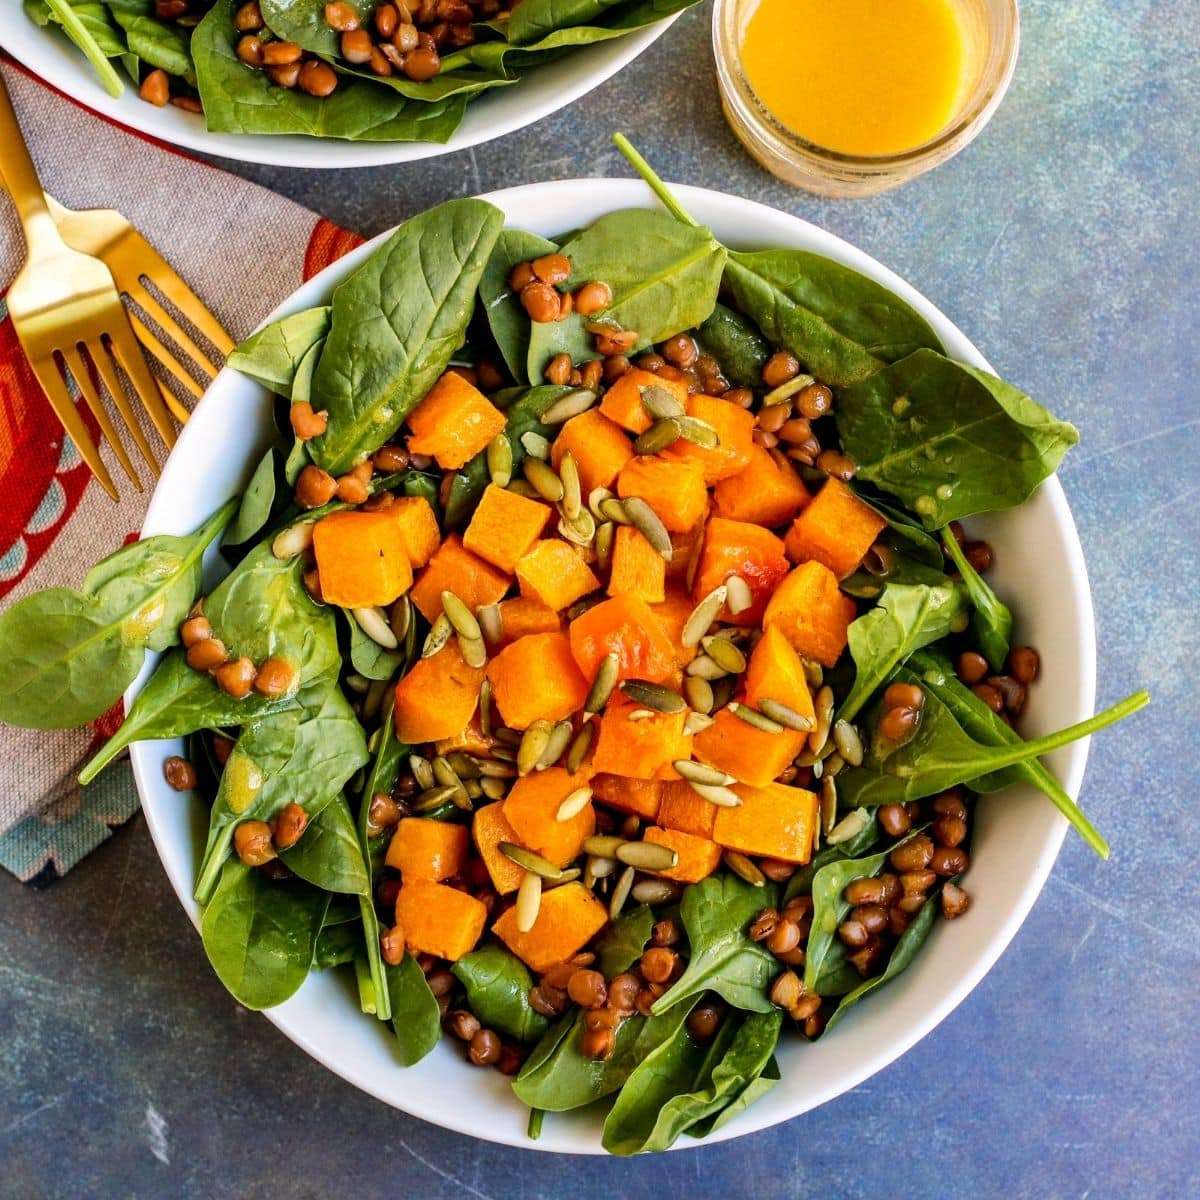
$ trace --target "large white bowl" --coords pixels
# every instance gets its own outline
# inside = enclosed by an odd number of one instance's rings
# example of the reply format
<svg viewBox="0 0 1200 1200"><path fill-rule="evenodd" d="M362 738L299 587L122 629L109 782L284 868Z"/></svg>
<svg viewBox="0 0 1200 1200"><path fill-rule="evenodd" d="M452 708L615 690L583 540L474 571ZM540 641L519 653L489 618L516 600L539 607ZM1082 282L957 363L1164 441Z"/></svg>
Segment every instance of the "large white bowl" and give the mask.
<svg viewBox="0 0 1200 1200"><path fill-rule="evenodd" d="M358 142L293 135L251 135L207 132L202 117L171 106L159 108L141 100L128 80L124 94L114 99L104 88L83 56L60 30L40 27L21 13L19 0L0 0L10 10L0 17L0 46L42 79L82 105L130 129L191 150L243 162L317 169L360 167L411 162L463 150L526 127L568 105L606 81L649 47L682 14L676 13L644 29L570 52L560 59L533 70L515 84L490 91L469 103L462 123L447 143L413 142Z"/></svg>
<svg viewBox="0 0 1200 1200"><path fill-rule="evenodd" d="M938 1024L980 981L1021 925L1047 878L1068 825L1047 800L1031 789L1015 788L979 804L968 884L974 903L965 919L938 925L911 969L861 1006L835 1031L813 1045L787 1036L779 1049L782 1083L709 1141L734 1137L795 1117L850 1089L896 1059ZM310 1055L358 1087L413 1116L477 1137L545 1151L599 1153L600 1118L593 1112L550 1116L537 1143L525 1139L526 1114L499 1073L477 1071L445 1043L417 1067L402 1069L392 1057L387 1028L359 1012L355 998L337 976L313 974L295 997L266 1015ZM1092 712L1094 699L1094 630L1090 596L1080 544L1062 488L1052 479L1022 508L971 523L997 548L994 583L1016 612L1018 636L1042 650L1043 679L1031 692L1026 727L1037 734L1078 721ZM180 438L153 497L142 533L189 532L244 483L272 435L271 403L264 390L231 370L220 373ZM875 277L905 298L932 323L953 356L986 369L985 359L953 324L909 285L856 248L799 219L736 197L690 187L675 188L687 208L734 248L795 247L820 252ZM196 923L200 914L191 894L206 822L199 803L187 804L163 782L162 762L182 749L177 741L134 745L133 767L151 833L180 901ZM586 224L609 210L656 203L640 182L590 179L530 185L489 194L513 224L548 236ZM378 238L325 270L278 309L272 318L324 302L335 284L370 253ZM1049 764L1074 796L1083 778L1087 747L1082 741L1049 756Z"/></svg>

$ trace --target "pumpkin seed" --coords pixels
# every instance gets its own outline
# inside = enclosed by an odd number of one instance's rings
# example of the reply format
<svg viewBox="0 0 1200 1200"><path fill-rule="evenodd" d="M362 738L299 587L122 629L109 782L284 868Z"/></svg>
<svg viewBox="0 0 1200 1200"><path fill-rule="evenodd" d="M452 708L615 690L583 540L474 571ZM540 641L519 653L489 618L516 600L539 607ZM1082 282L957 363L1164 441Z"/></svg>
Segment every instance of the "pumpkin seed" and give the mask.
<svg viewBox="0 0 1200 1200"><path fill-rule="evenodd" d="M799 767L813 767L823 764L823 760L827 759L836 752L836 745L829 739L822 748L816 752L806 750L794 759L794 764Z"/></svg>
<svg viewBox="0 0 1200 1200"><path fill-rule="evenodd" d="M539 492L535 489L524 479L515 479L507 486L506 490L515 495L530 499L538 500L542 499Z"/></svg>
<svg viewBox="0 0 1200 1200"><path fill-rule="evenodd" d="M838 719L833 726L833 736L839 752L845 761L852 766L856 767L862 764L864 751L862 741L857 729L847 721L843 719Z"/></svg>
<svg viewBox="0 0 1200 1200"><path fill-rule="evenodd" d="M565 767L570 774L575 774L581 767L591 747L595 734L595 724L587 720L582 726L569 747L565 762Z"/></svg>
<svg viewBox="0 0 1200 1200"><path fill-rule="evenodd" d="M697 782L693 780L687 780L689 787L704 799L720 807L739 807L742 802L740 797L728 787Z"/></svg>
<svg viewBox="0 0 1200 1200"><path fill-rule="evenodd" d="M814 753L820 751L828 741L833 721L835 702L833 691L827 684L819 688L814 699L814 706L816 722L814 730L809 734L809 747Z"/></svg>
<svg viewBox="0 0 1200 1200"><path fill-rule="evenodd" d="M793 396L816 381L812 375L801 373L768 392L762 400L762 407L769 407L787 401Z"/></svg>
<svg viewBox="0 0 1200 1200"><path fill-rule="evenodd" d="M558 471L564 490L561 506L564 517L573 523L580 517L582 506L581 483L576 459L570 451L565 451L560 462ZM595 522L592 518L592 527L594 536Z"/></svg>
<svg viewBox="0 0 1200 1200"><path fill-rule="evenodd" d="M647 708L637 708L631 710L627 715L627 720L634 721L639 721L652 719L660 715L654 710Z"/></svg>
<svg viewBox="0 0 1200 1200"><path fill-rule="evenodd" d="M409 769L422 790L428 790L437 784L429 761L422 756L415 754L411 754L409 760Z"/></svg>
<svg viewBox="0 0 1200 1200"><path fill-rule="evenodd" d="M597 504L599 518L621 525L629 525L633 523L622 501L610 496Z"/></svg>
<svg viewBox="0 0 1200 1200"><path fill-rule="evenodd" d="M708 656L727 673L740 674L746 669L747 663L745 656L728 636L711 636L702 638L701 642Z"/></svg>
<svg viewBox="0 0 1200 1200"><path fill-rule="evenodd" d="M683 439L707 449L714 449L719 446L720 440L717 430L707 422L694 417L678 417L677 422L680 428L680 435Z"/></svg>
<svg viewBox="0 0 1200 1200"><path fill-rule="evenodd" d="M514 764L515 771L516 751L507 745L499 744L491 748L491 755L493 759L499 762L507 764Z"/></svg>
<svg viewBox="0 0 1200 1200"><path fill-rule="evenodd" d="M522 735L517 731L502 727L496 727L492 735L497 741L503 745L511 747L518 747L521 741Z"/></svg>
<svg viewBox="0 0 1200 1200"><path fill-rule="evenodd" d="M509 762L499 761L492 759L479 759L477 763L481 778L491 778L513 779L518 775L515 765Z"/></svg>
<svg viewBox="0 0 1200 1200"><path fill-rule="evenodd" d="M478 779L469 779L464 781L464 786L468 799L474 801L483 795L482 788Z"/></svg>
<svg viewBox="0 0 1200 1200"><path fill-rule="evenodd" d="M780 733L784 731L784 726L778 722L773 720L757 710L739 702L732 702L726 707L736 716L748 724L764 732L773 733Z"/></svg>
<svg viewBox="0 0 1200 1200"><path fill-rule="evenodd" d="M685 733L694 734L701 732L715 724L714 718L705 714L692 711L685 720L684 727Z"/></svg>
<svg viewBox="0 0 1200 1200"><path fill-rule="evenodd" d="M632 446L636 455L651 455L661 452L683 436L682 421L680 417L672 416L655 422L636 439Z"/></svg>
<svg viewBox="0 0 1200 1200"><path fill-rule="evenodd" d="M457 638L458 645L462 658L467 665L476 669L484 667L487 661L487 653L486 646L482 639L473 639L464 637L460 634Z"/></svg>
<svg viewBox="0 0 1200 1200"><path fill-rule="evenodd" d="M403 595L393 605L389 614L389 625L399 644L406 639L411 622L411 603L407 595Z"/></svg>
<svg viewBox="0 0 1200 1200"><path fill-rule="evenodd" d="M289 526L276 535L271 545L272 555L281 560L293 558L305 552L312 546L314 521L302 521Z"/></svg>
<svg viewBox="0 0 1200 1200"><path fill-rule="evenodd" d="M506 794L509 787L506 779L490 776L484 776L479 782L484 796L491 800L501 800Z"/></svg>
<svg viewBox="0 0 1200 1200"><path fill-rule="evenodd" d="M453 591L443 590L441 596L443 610L455 631L464 638L478 640L483 636L478 621L464 602Z"/></svg>
<svg viewBox="0 0 1200 1200"><path fill-rule="evenodd" d="M587 498L587 506L598 522L608 519L604 515L599 506L605 500L614 499L614 493L607 488L597 487L590 491Z"/></svg>
<svg viewBox="0 0 1200 1200"><path fill-rule="evenodd" d="M594 544L598 565L602 571L607 571L611 564L611 558L616 526L613 522L606 521L597 526Z"/></svg>
<svg viewBox="0 0 1200 1200"><path fill-rule="evenodd" d="M727 849L722 857L726 866L742 879L756 887L765 887L766 880L764 875L750 858L739 852Z"/></svg>
<svg viewBox="0 0 1200 1200"><path fill-rule="evenodd" d="M592 788L584 786L573 790L560 804L556 812L556 822L566 822L581 814L591 801L592 797Z"/></svg>
<svg viewBox="0 0 1200 1200"><path fill-rule="evenodd" d="M553 725L545 749L536 764L536 771L542 771L555 764L566 750L571 740L573 731L572 722L567 718Z"/></svg>
<svg viewBox="0 0 1200 1200"><path fill-rule="evenodd" d="M489 680L485 678L481 683L478 706L480 731L484 738L490 737L492 732L492 688Z"/></svg>
<svg viewBox="0 0 1200 1200"><path fill-rule="evenodd" d="M347 686L352 691L358 694L365 694L369 687L371 681L365 677L357 674L350 674L345 681Z"/></svg>
<svg viewBox="0 0 1200 1200"><path fill-rule="evenodd" d="M558 531L565 539L582 546L590 546L594 539L596 531L596 523L590 512L580 508L573 520L568 520L564 515L558 523Z"/></svg>
<svg viewBox="0 0 1200 1200"><path fill-rule="evenodd" d="M823 669L821 665L812 660L802 658L801 660L807 682L811 688L815 689L820 687L823 682Z"/></svg>
<svg viewBox="0 0 1200 1200"><path fill-rule="evenodd" d="M448 642L453 630L448 617L444 612L435 619L425 640L422 650L421 658L429 658L441 651Z"/></svg>
<svg viewBox="0 0 1200 1200"><path fill-rule="evenodd" d="M448 786L436 786L420 793L413 805L413 811L417 813L425 813L441 808L448 802L452 802L456 789Z"/></svg>
<svg viewBox="0 0 1200 1200"><path fill-rule="evenodd" d="M530 455L523 460L522 469L526 480L543 499L551 503L556 503L563 499L564 490L562 481L549 465L536 456Z"/></svg>
<svg viewBox="0 0 1200 1200"><path fill-rule="evenodd" d="M828 833L826 839L829 845L837 845L857 837L870 823L871 817L866 809L857 808L852 810L835 825Z"/></svg>
<svg viewBox="0 0 1200 1200"><path fill-rule="evenodd" d="M706 715L711 713L713 697L712 689L708 681L701 676L685 676L683 683L684 694L693 712Z"/></svg>
<svg viewBox="0 0 1200 1200"><path fill-rule="evenodd" d="M437 755L431 762L432 771L437 782L445 786L452 786L458 789L462 789L462 783L457 773L446 757Z"/></svg>
<svg viewBox="0 0 1200 1200"><path fill-rule="evenodd" d="M368 754L373 755L377 752L384 731L381 726L373 732L367 742L367 748Z"/></svg>
<svg viewBox="0 0 1200 1200"><path fill-rule="evenodd" d="M846 764L841 754L835 752L824 761L823 768L824 766L823 775L831 778L835 777L845 768Z"/></svg>
<svg viewBox="0 0 1200 1200"><path fill-rule="evenodd" d="M590 594L573 603L566 611L568 622L573 621L604 601L606 597L603 592L598 591Z"/></svg>
<svg viewBox="0 0 1200 1200"><path fill-rule="evenodd" d="M677 692L663 685L646 681L629 679L621 683L621 691L626 697L635 703L661 713L671 714L681 712L687 707L684 698Z"/></svg>
<svg viewBox="0 0 1200 1200"><path fill-rule="evenodd" d="M527 871L546 879L555 879L561 874L561 870L542 856L517 844L501 840L498 844L498 849L513 862L522 867Z"/></svg>
<svg viewBox="0 0 1200 1200"><path fill-rule="evenodd" d="M726 581L728 609L732 615L737 615L749 609L753 603L753 594L747 581L739 575L732 575Z"/></svg>
<svg viewBox="0 0 1200 1200"><path fill-rule="evenodd" d="M618 861L641 870L666 870L675 867L678 862L678 852L666 846L651 842L638 842L626 841L616 850L616 857Z"/></svg>
<svg viewBox="0 0 1200 1200"><path fill-rule="evenodd" d="M800 732L811 732L814 728L813 720L780 701L770 698L763 698L758 705L759 710L770 719L789 729Z"/></svg>
<svg viewBox="0 0 1200 1200"><path fill-rule="evenodd" d="M727 584L721 584L710 592L695 606L684 625L681 637L681 641L684 646L695 646L699 645L725 604L727 597Z"/></svg>
<svg viewBox="0 0 1200 1200"><path fill-rule="evenodd" d="M362 631L373 641L385 649L392 650L398 648L399 642L391 627L383 610L375 607L351 608L351 615Z"/></svg>
<svg viewBox="0 0 1200 1200"><path fill-rule="evenodd" d="M629 497L623 501L624 510L629 520L646 538L657 552L669 562L673 555L673 548L669 534L661 520L648 503L640 497Z"/></svg>
<svg viewBox="0 0 1200 1200"><path fill-rule="evenodd" d="M702 680L711 684L720 679L727 678L729 674L706 654L700 654L690 662L685 670L686 677Z"/></svg>
<svg viewBox="0 0 1200 1200"><path fill-rule="evenodd" d="M837 803L837 794L835 781L831 776L825 775L822 781L820 797L820 825L823 832L828 835L836 825Z"/></svg>
<svg viewBox="0 0 1200 1200"><path fill-rule="evenodd" d="M507 487L512 480L513 458L512 446L506 434L502 433L494 438L487 448L486 455L486 463L491 483L502 488Z"/></svg>
<svg viewBox="0 0 1200 1200"><path fill-rule="evenodd" d="M534 770L549 743L552 728L546 720L536 720L527 728L522 736L517 753L517 761L518 775L523 776Z"/></svg>
<svg viewBox="0 0 1200 1200"><path fill-rule="evenodd" d="M645 878L637 881L631 889L631 896L636 902L653 906L675 902L680 898L682 889L676 884L669 880L654 878Z"/></svg>
<svg viewBox="0 0 1200 1200"><path fill-rule="evenodd" d="M617 864L615 859L601 856L588 856L585 865L585 880L589 878L593 881L609 877L614 873Z"/></svg>
<svg viewBox="0 0 1200 1200"><path fill-rule="evenodd" d="M543 425L559 425L587 411L595 404L597 394L587 389L576 389L555 400L541 415L539 419Z"/></svg>
<svg viewBox="0 0 1200 1200"><path fill-rule="evenodd" d="M542 890L542 879L538 874L527 870L522 879L518 889L515 907L516 926L519 933L528 933L533 929L540 911Z"/></svg>
<svg viewBox="0 0 1200 1200"><path fill-rule="evenodd" d="M557 878L543 880L543 890L550 890L579 879L581 875L580 868L571 868L562 870Z"/></svg>
<svg viewBox="0 0 1200 1200"><path fill-rule="evenodd" d="M686 411L684 407L669 390L659 385L652 384L639 389L643 407L652 420L657 421L684 416Z"/></svg>
<svg viewBox="0 0 1200 1200"><path fill-rule="evenodd" d="M713 786L726 786L737 781L734 777L713 767L690 760L680 759L673 762L674 769L687 781Z"/></svg>
<svg viewBox="0 0 1200 1200"><path fill-rule="evenodd" d="M619 668L619 655L617 651L612 651L606 655L600 664L584 703L584 714L589 715L601 712L607 703L616 685Z"/></svg>
<svg viewBox="0 0 1200 1200"><path fill-rule="evenodd" d="M501 611L498 604L494 603L482 606L477 610L476 617L482 634L485 640L494 645L500 642L503 638L503 624Z"/></svg>
<svg viewBox="0 0 1200 1200"><path fill-rule="evenodd" d="M371 718L377 715L382 707L384 699L390 687L389 681L373 681L370 685L362 703L362 717Z"/></svg>
<svg viewBox="0 0 1200 1200"><path fill-rule="evenodd" d="M456 775L462 780L478 779L482 773L480 761L461 751L452 751L445 756Z"/></svg>
<svg viewBox="0 0 1200 1200"><path fill-rule="evenodd" d="M535 431L529 430L521 436L521 443L527 454L537 460L547 460L550 456L550 443L548 439Z"/></svg>
<svg viewBox="0 0 1200 1200"><path fill-rule="evenodd" d="M639 817L635 814L629 814L624 818L619 831L619 836L625 841L635 840L639 835L641 824Z"/></svg>
<svg viewBox="0 0 1200 1200"><path fill-rule="evenodd" d="M734 677L724 676L711 682L714 699L714 712L725 706L732 697L735 681Z"/></svg>
<svg viewBox="0 0 1200 1200"><path fill-rule="evenodd" d="M625 840L618 837L603 835L592 835L584 840L582 848L586 853L597 857L615 859L617 850L621 846L625 844Z"/></svg>
<svg viewBox="0 0 1200 1200"><path fill-rule="evenodd" d="M614 888L609 905L609 913L610 919L615 920L620 914L629 896L635 877L635 869L630 865L623 871Z"/></svg>
<svg viewBox="0 0 1200 1200"><path fill-rule="evenodd" d="M701 534L691 539L685 571L685 583L687 592L690 596L694 592L696 579L703 553L704 538Z"/></svg>

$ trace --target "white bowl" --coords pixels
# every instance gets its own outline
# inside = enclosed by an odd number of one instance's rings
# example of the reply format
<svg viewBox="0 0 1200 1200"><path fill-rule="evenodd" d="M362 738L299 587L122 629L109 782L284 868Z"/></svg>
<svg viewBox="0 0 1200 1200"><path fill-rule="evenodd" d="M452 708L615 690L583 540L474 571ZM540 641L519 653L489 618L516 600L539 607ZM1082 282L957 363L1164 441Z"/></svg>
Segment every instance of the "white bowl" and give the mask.
<svg viewBox="0 0 1200 1200"><path fill-rule="evenodd" d="M293 135L251 135L207 132L202 117L171 106L158 108L142 100L127 79L125 92L115 99L105 90L81 53L59 30L39 27L20 12L18 0L8 0L14 11L0 18L0 46L39 77L82 105L134 131L189 149L237 161L299 168L330 169L406 163L463 150L519 130L568 105L606 81L649 47L682 13L677 13L641 30L573 51L560 59L533 70L515 84L488 92L469 103L462 123L447 143L411 142L358 142Z"/></svg>
<svg viewBox="0 0 1200 1200"><path fill-rule="evenodd" d="M1068 825L1047 800L1029 788L1015 788L980 803L967 884L974 901L967 917L938 925L907 973L858 1007L836 1030L813 1045L787 1036L778 1052L783 1081L735 1121L702 1143L680 1138L681 1147L734 1137L798 1116L850 1089L896 1059L938 1024L978 983L1020 927L1046 880ZM549 1116L538 1142L525 1138L526 1114L499 1073L477 1071L445 1043L415 1068L401 1068L391 1055L387 1028L359 1012L355 998L339 977L313 974L295 997L266 1015L299 1046L354 1085L413 1116L488 1140L555 1152L599 1153L600 1117L593 1112ZM971 523L997 550L994 582L1016 613L1018 637L1042 651L1043 679L1031 692L1026 727L1037 734L1076 722L1094 711L1094 618L1082 552L1060 483L1051 479L1022 507ZM178 441L149 507L143 534L188 532L242 486L272 435L271 402L263 389L230 370L221 372ZM857 249L800 219L733 196L680 185L675 190L686 207L728 244L742 248L798 247L827 255L876 278L899 293L931 322L952 356L986 369L987 362L956 327L908 284ZM200 914L191 894L206 821L200 805L184 803L163 781L162 762L182 749L178 741L135 744L133 765L147 821L172 885L195 923ZM656 204L641 182L591 179L529 185L488 194L513 224L549 236L586 224L612 209ZM270 319L325 302L333 286L370 253L379 238L331 266L295 293ZM1080 741L1047 758L1069 793L1079 794L1088 747Z"/></svg>

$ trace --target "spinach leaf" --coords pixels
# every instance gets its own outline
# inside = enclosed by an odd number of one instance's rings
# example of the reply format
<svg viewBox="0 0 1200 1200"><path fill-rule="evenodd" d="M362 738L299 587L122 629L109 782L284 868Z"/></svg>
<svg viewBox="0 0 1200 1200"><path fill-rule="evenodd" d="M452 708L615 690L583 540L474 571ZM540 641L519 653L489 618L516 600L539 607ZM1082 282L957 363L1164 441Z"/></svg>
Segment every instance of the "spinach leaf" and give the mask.
<svg viewBox="0 0 1200 1200"><path fill-rule="evenodd" d="M353 962L357 953L361 951L363 943L363 933L361 925L357 921L349 922L340 922L331 926L327 921L318 935L312 967L315 970L324 970Z"/></svg>
<svg viewBox="0 0 1200 1200"><path fill-rule="evenodd" d="M947 582L945 586L916 586L888 583L875 607L851 623L848 630L848 645L856 667L854 686L842 705L839 716L848 721L854 718L870 698L912 652L947 636L964 612L965 600L962 590Z"/></svg>
<svg viewBox="0 0 1200 1200"><path fill-rule="evenodd" d="M782 1078L776 1058L772 1054L759 1075L750 1079L726 1106L717 1113L699 1121L684 1131L692 1138L703 1138L726 1125L773 1088Z"/></svg>
<svg viewBox="0 0 1200 1200"><path fill-rule="evenodd" d="M887 503L874 494L874 488L869 491L856 481L850 485L858 498L875 510L888 523L889 531L888 540L908 556L925 565L943 572L945 564L940 544L937 538L924 529L922 525L907 513Z"/></svg>
<svg viewBox="0 0 1200 1200"><path fill-rule="evenodd" d="M612 302L596 319L611 322L639 334L638 349L701 324L714 310L726 253L707 228L680 225L664 213L633 208L604 215L572 239L567 250L572 272L565 285L573 289L590 280L603 280L612 289ZM562 321L532 324L527 374L530 381L540 381L550 360L564 351L576 362L598 356L583 325L592 319L573 313Z"/></svg>
<svg viewBox="0 0 1200 1200"><path fill-rule="evenodd" d="M0 691L0 721L31 728L71 728L100 716L119 699L143 665L146 650L162 650L178 642L178 628L187 615L200 588L202 555L232 516L237 501L230 501L190 536L159 535L126 545L91 568L80 591L54 587L25 597L0 614L0 668L6 684Z"/></svg>
<svg viewBox="0 0 1200 1200"><path fill-rule="evenodd" d="M226 365L253 379L272 392L290 398L298 367L307 352L322 345L329 332L332 310L328 305L291 314L263 327L239 344L226 359Z"/></svg>
<svg viewBox="0 0 1200 1200"><path fill-rule="evenodd" d="M629 970L640 958L651 936L656 919L653 911L647 905L641 905L624 913L605 927L597 938L594 948L597 958L596 968L609 980Z"/></svg>
<svg viewBox="0 0 1200 1200"><path fill-rule="evenodd" d="M524 45L535 42L549 34L566 27L592 25L605 11L613 7L618 0L524 0L513 10L508 22L508 37L515 45Z"/></svg>
<svg viewBox="0 0 1200 1200"><path fill-rule="evenodd" d="M433 995L423 972L412 955L406 954L399 966L385 966L388 1002L395 1038L397 1058L405 1066L411 1066L423 1059L436 1045L441 1035L441 1015L437 1000Z"/></svg>
<svg viewBox="0 0 1200 1200"><path fill-rule="evenodd" d="M350 658L354 671L368 679L379 681L390 679L407 660L404 648L389 650L364 633L352 615L342 609L349 630Z"/></svg>
<svg viewBox="0 0 1200 1200"><path fill-rule="evenodd" d="M910 661L910 668L919 675L922 686L946 706L965 732L981 744L993 746L1021 745L1020 736L1000 719L989 707L956 678L949 661L929 651L920 651ZM1045 794L1099 856L1106 860L1110 853L1108 843L1049 770L1040 761L1034 760L970 780L971 789L980 792L992 792L1017 782L1029 783Z"/></svg>
<svg viewBox="0 0 1200 1200"><path fill-rule="evenodd" d="M266 527L271 517L276 498L276 466L275 451L271 448L260 460L241 499L236 515L230 525L225 538L225 545L235 546L244 544Z"/></svg>
<svg viewBox="0 0 1200 1200"><path fill-rule="evenodd" d="M529 993L534 981L528 970L520 960L500 946L487 945L466 955L452 965L451 971L464 986L469 1007L484 1025L525 1043L535 1041L544 1034L549 1025L548 1020L532 1008L529 1001Z"/></svg>
<svg viewBox="0 0 1200 1200"><path fill-rule="evenodd" d="M1073 426L1057 420L1029 397L995 377L924 348L840 391L834 413L845 452L858 464L858 477L899 498L930 529L937 529L954 519L1022 504L1039 483L1054 472L1066 451L1079 437Z"/></svg>
<svg viewBox="0 0 1200 1200"><path fill-rule="evenodd" d="M793 874L780 901L785 904L795 896L812 894L813 884L817 871L828 864L862 856L875 845L881 835L877 820L872 813L870 822L854 837L843 843L827 846L813 856L810 862Z"/></svg>
<svg viewBox="0 0 1200 1200"><path fill-rule="evenodd" d="M653 1013L663 1013L710 989L738 1009L767 1013L772 1007L765 991L778 966L773 957L763 946L749 939L746 930L757 913L775 903L776 889L771 885L755 887L730 874L720 874L686 888L681 904L681 920L690 942L691 956L683 976L653 1005Z"/></svg>
<svg viewBox="0 0 1200 1200"><path fill-rule="evenodd" d="M768 1013L728 1016L707 1050L691 1041L685 1027L646 1058L622 1088L604 1123L603 1146L612 1154L623 1155L668 1149L684 1131L716 1115L736 1099L760 1076L771 1060L782 1028L782 1011L775 1009Z"/></svg>
<svg viewBox="0 0 1200 1200"><path fill-rule="evenodd" d="M126 58L128 51L104 4L70 2L66 0L25 0L24 8L27 16L43 27L52 23L60 26L65 34L82 52L95 71L106 91L115 98L124 92L124 85L109 61L112 58Z"/></svg>
<svg viewBox="0 0 1200 1200"><path fill-rule="evenodd" d="M938 588L950 586L951 582L942 567L934 568L897 550L893 563L885 575L875 575L862 567L840 582L841 590L857 599L876 601L881 596L886 586L890 585L922 586Z"/></svg>
<svg viewBox="0 0 1200 1200"><path fill-rule="evenodd" d="M354 821L345 798L339 795L330 800L309 823L299 841L292 847L280 853L280 860L302 879L328 892L361 896L370 894L370 882L358 839Z"/></svg>
<svg viewBox="0 0 1200 1200"><path fill-rule="evenodd" d="M388 440L438 380L464 336L473 306L476 289L502 223L502 214L491 205L479 200L455 200L431 209L401 225L386 243L333 291L331 328L316 370L313 392L330 415L326 432L307 444L314 462L338 475Z"/></svg>
<svg viewBox="0 0 1200 1200"><path fill-rule="evenodd" d="M973 609L971 624L981 650L994 671L1002 671L1008 656L1013 622L1012 613L973 567L949 530L943 530L942 538L946 551L958 570L971 601Z"/></svg>
<svg viewBox="0 0 1200 1200"><path fill-rule="evenodd" d="M1049 752L1109 726L1144 707L1150 698L1145 691L1136 692L1098 715L1044 737L1000 746L981 744L965 733L941 699L912 672L900 667L895 678L923 686L926 698L917 732L910 740L879 761L878 746L873 743L868 759L861 767L849 768L837 777L840 802L847 807L902 803L932 795L1015 765L1031 762Z"/></svg>
<svg viewBox="0 0 1200 1200"><path fill-rule="evenodd" d="M123 30L128 51L152 68L157 68L190 84L195 85L195 75L190 49L191 30L178 23L157 19L149 10L153 7L144 0L106 0L115 21Z"/></svg>
<svg viewBox="0 0 1200 1200"><path fill-rule="evenodd" d="M517 296L508 288L508 276L515 265L557 251L556 244L535 234L505 227L499 234L480 281L479 296L489 328L512 377L516 380L524 380L528 362L531 322ZM539 384L541 379L532 379L530 383Z"/></svg>
<svg viewBox="0 0 1200 1200"><path fill-rule="evenodd" d="M203 944L212 967L235 999L249 1009L258 1010L275 1006L292 996L305 980L315 956L316 947L330 895L298 879L274 881L234 859L225 864L219 884L204 913L201 926Z"/></svg>
<svg viewBox="0 0 1200 1200"><path fill-rule="evenodd" d="M718 303L709 317L698 326L697 335L700 346L720 364L723 373L736 387L762 387L761 371L772 351L769 343L746 317L722 304Z"/></svg>

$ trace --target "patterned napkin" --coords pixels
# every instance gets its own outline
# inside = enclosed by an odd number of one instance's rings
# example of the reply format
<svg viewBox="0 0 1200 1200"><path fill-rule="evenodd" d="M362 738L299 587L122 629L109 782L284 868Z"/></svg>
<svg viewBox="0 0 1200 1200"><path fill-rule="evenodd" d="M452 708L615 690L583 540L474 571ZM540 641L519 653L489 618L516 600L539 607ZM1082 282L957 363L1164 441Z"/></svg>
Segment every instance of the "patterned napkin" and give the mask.
<svg viewBox="0 0 1200 1200"><path fill-rule="evenodd" d="M45 188L69 208L115 208L124 214L182 275L235 339L241 339L300 283L362 241L289 200L96 117L7 60L0 65ZM89 565L137 535L148 501L148 492L138 495L109 457L123 499L115 505L93 479L59 424L26 363L7 314L3 295L24 257L24 244L11 202L0 189L0 512L0 609L35 590L53 586L78 586ZM136 811L138 802L127 760L114 765L85 790L75 780L76 771L121 721L120 706L89 727L71 731L31 732L0 724L0 864L26 881L44 884L64 873Z"/></svg>

